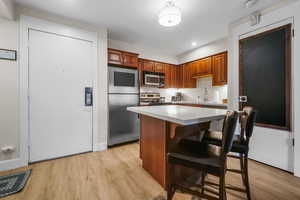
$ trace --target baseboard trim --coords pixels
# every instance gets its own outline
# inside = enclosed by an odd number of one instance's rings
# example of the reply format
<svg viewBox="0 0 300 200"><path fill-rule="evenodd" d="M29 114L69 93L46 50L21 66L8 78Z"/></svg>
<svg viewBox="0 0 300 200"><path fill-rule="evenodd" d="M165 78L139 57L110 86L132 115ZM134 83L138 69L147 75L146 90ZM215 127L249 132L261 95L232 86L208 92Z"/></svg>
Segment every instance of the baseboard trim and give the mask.
<svg viewBox="0 0 300 200"><path fill-rule="evenodd" d="M2 171L14 169L27 166L28 165L23 162L25 161L23 161L19 158L15 159L0 161L0 171Z"/></svg>
<svg viewBox="0 0 300 200"><path fill-rule="evenodd" d="M102 151L107 150L107 143L98 143L96 144L95 144L93 148L93 152Z"/></svg>

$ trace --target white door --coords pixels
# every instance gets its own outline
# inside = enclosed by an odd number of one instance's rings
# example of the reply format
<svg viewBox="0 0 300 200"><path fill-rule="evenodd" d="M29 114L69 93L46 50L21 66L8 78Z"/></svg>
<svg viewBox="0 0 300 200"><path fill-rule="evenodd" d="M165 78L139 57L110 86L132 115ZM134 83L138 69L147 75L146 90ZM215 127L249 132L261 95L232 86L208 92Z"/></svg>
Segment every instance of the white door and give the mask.
<svg viewBox="0 0 300 200"><path fill-rule="evenodd" d="M29 124L30 146L30 162L38 161L56 158L79 153L92 151L92 107L85 106L85 88L93 86L92 47L92 42L85 41L56 34L33 30L29 30Z"/></svg>

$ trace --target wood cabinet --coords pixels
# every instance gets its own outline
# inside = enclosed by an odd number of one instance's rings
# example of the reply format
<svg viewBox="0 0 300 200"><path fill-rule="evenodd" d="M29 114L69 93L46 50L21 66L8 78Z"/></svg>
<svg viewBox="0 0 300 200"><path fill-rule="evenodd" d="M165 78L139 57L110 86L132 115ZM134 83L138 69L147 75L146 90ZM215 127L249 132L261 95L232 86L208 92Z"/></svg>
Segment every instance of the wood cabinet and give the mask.
<svg viewBox="0 0 300 200"><path fill-rule="evenodd" d="M176 71L177 75L176 74L177 78L177 84L176 82L177 88L183 88L183 69L184 71L183 65L178 65L177 68L177 73Z"/></svg>
<svg viewBox="0 0 300 200"><path fill-rule="evenodd" d="M195 63L188 63L183 65L183 88L196 88L196 79L192 78L193 77L193 73L195 73Z"/></svg>
<svg viewBox="0 0 300 200"><path fill-rule="evenodd" d="M123 67L138 68L138 54L127 52L119 50L112 49L108 49L108 64L117 65Z"/></svg>
<svg viewBox="0 0 300 200"><path fill-rule="evenodd" d="M108 50L108 62L109 64L113 64L122 65L123 61L122 60L122 52L117 50L109 49Z"/></svg>
<svg viewBox="0 0 300 200"><path fill-rule="evenodd" d="M157 72L161 73L165 73L165 65L164 67L165 64L164 63L156 62L154 66L154 71Z"/></svg>
<svg viewBox="0 0 300 200"><path fill-rule="evenodd" d="M212 74L212 58L210 57L209 57L196 61L194 61L195 63L193 74L193 77L201 77L208 76Z"/></svg>
<svg viewBox="0 0 300 200"><path fill-rule="evenodd" d="M218 54L205 58L190 62L181 65L183 69L182 70L181 74L178 76L182 76L182 80L179 88L196 88L197 83L196 79L199 78L208 76L212 76L213 82L213 86L217 86L226 85L227 83L227 52L223 52L223 53Z"/></svg>
<svg viewBox="0 0 300 200"><path fill-rule="evenodd" d="M122 59L123 57L123 64L124 66L137 68L138 64L138 54L128 53L127 52L123 52Z"/></svg>
<svg viewBox="0 0 300 200"><path fill-rule="evenodd" d="M216 55L212 57L212 62L213 82L213 86L227 85L227 52L224 53L223 53Z"/></svg>
<svg viewBox="0 0 300 200"><path fill-rule="evenodd" d="M165 64L165 88L179 88L178 82L179 76L178 66L170 64Z"/></svg>

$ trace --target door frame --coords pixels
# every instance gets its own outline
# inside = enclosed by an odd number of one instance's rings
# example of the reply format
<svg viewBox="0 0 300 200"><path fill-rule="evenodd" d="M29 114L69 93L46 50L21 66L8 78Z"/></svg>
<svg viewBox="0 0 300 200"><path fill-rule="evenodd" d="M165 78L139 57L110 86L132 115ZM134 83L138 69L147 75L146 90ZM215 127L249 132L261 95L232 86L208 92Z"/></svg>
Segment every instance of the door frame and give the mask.
<svg viewBox="0 0 300 200"><path fill-rule="evenodd" d="M91 32L76 28L39 19L32 17L21 15L20 18L20 56L19 87L20 109L20 158L21 166L27 166L29 162L29 150L30 146L29 133L29 77L29 30L36 30L55 34L77 39L88 41L92 43L93 61L92 60L93 74L93 94L94 102L93 100L92 121L92 150L95 151L99 150L97 145L98 137L97 130L98 132L98 113L99 115L98 106L98 68L97 66L98 62L97 57L98 41L97 32Z"/></svg>

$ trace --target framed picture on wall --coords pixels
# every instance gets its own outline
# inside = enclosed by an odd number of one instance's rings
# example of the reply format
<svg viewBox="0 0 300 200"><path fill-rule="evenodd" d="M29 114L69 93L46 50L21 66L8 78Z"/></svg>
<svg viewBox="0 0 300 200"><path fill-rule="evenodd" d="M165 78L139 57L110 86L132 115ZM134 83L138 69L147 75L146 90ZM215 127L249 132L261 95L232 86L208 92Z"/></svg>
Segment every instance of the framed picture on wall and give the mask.
<svg viewBox="0 0 300 200"><path fill-rule="evenodd" d="M5 60L13 60L13 61L17 60L17 51L13 50L4 49L0 49L0 59Z"/></svg>

